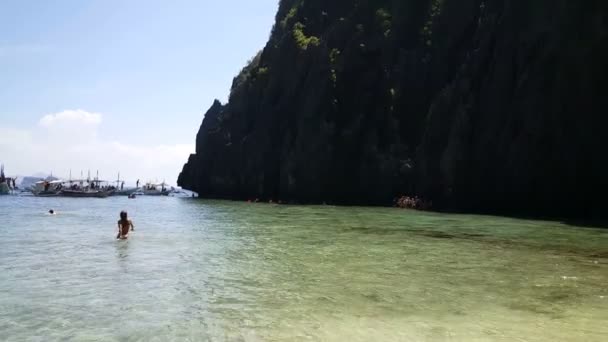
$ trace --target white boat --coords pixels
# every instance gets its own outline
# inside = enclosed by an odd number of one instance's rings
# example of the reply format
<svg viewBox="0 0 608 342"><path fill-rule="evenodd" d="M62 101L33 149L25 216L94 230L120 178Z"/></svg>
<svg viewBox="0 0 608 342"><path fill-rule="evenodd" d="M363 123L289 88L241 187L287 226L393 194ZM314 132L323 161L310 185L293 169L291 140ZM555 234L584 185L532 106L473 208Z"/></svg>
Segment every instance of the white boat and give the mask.
<svg viewBox="0 0 608 342"><path fill-rule="evenodd" d="M51 197L58 196L64 186L65 181L61 180L45 180L36 182L33 186L31 190L34 195L40 197Z"/></svg>
<svg viewBox="0 0 608 342"><path fill-rule="evenodd" d="M157 184L149 182L148 181L139 192L146 196L168 196L170 192L171 191L167 188L167 184L163 182L164 183Z"/></svg>

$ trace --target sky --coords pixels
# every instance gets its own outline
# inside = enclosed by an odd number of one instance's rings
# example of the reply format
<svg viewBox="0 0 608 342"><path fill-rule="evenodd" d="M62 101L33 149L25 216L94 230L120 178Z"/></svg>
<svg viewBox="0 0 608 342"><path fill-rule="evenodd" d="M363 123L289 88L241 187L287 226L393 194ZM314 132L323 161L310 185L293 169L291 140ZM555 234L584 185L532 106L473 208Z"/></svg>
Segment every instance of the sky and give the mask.
<svg viewBox="0 0 608 342"><path fill-rule="evenodd" d="M7 175L28 175L43 173L67 177L71 171L73 176L99 171L101 178L114 180L120 171L121 178L133 184L136 179L175 183L183 165L195 148L194 142L204 114L215 98L227 101L232 79L268 40L279 0L172 0L0 0L0 163L4 164Z"/></svg>

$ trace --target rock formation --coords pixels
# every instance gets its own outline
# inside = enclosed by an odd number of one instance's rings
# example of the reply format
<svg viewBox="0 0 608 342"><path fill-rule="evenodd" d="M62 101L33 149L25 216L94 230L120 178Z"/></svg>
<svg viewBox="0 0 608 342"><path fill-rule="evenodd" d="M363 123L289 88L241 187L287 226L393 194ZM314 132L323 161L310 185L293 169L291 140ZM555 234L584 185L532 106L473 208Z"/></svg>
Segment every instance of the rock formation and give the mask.
<svg viewBox="0 0 608 342"><path fill-rule="evenodd" d="M177 182L203 197L238 199L261 198L306 203L391 204L394 197L407 193L431 200L437 208L519 214L586 216L608 213L607 143L608 97L602 89L608 78L608 2L604 0L331 0L281 0L269 42L234 80L228 104L214 103L206 115L197 137L196 154L191 156Z"/></svg>

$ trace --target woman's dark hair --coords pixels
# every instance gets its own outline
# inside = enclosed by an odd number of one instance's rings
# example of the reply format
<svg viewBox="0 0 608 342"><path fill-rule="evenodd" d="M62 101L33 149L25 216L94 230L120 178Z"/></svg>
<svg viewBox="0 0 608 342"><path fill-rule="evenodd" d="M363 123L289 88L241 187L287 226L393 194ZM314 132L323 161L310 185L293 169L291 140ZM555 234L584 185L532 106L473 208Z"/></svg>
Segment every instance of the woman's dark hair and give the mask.
<svg viewBox="0 0 608 342"><path fill-rule="evenodd" d="M127 220L127 213L126 211L122 211L121 210L120 215L121 220Z"/></svg>

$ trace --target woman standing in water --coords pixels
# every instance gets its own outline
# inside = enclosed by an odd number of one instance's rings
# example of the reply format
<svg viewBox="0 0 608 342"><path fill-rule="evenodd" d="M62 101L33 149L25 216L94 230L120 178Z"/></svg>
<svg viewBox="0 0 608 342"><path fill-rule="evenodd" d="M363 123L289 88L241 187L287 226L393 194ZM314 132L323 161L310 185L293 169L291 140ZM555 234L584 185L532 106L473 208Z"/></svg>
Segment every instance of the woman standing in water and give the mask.
<svg viewBox="0 0 608 342"><path fill-rule="evenodd" d="M120 220L118 220L118 234L116 238L119 239L127 239L129 231L134 231L134 226L131 220L128 219L128 215L126 211L121 211L120 216Z"/></svg>

